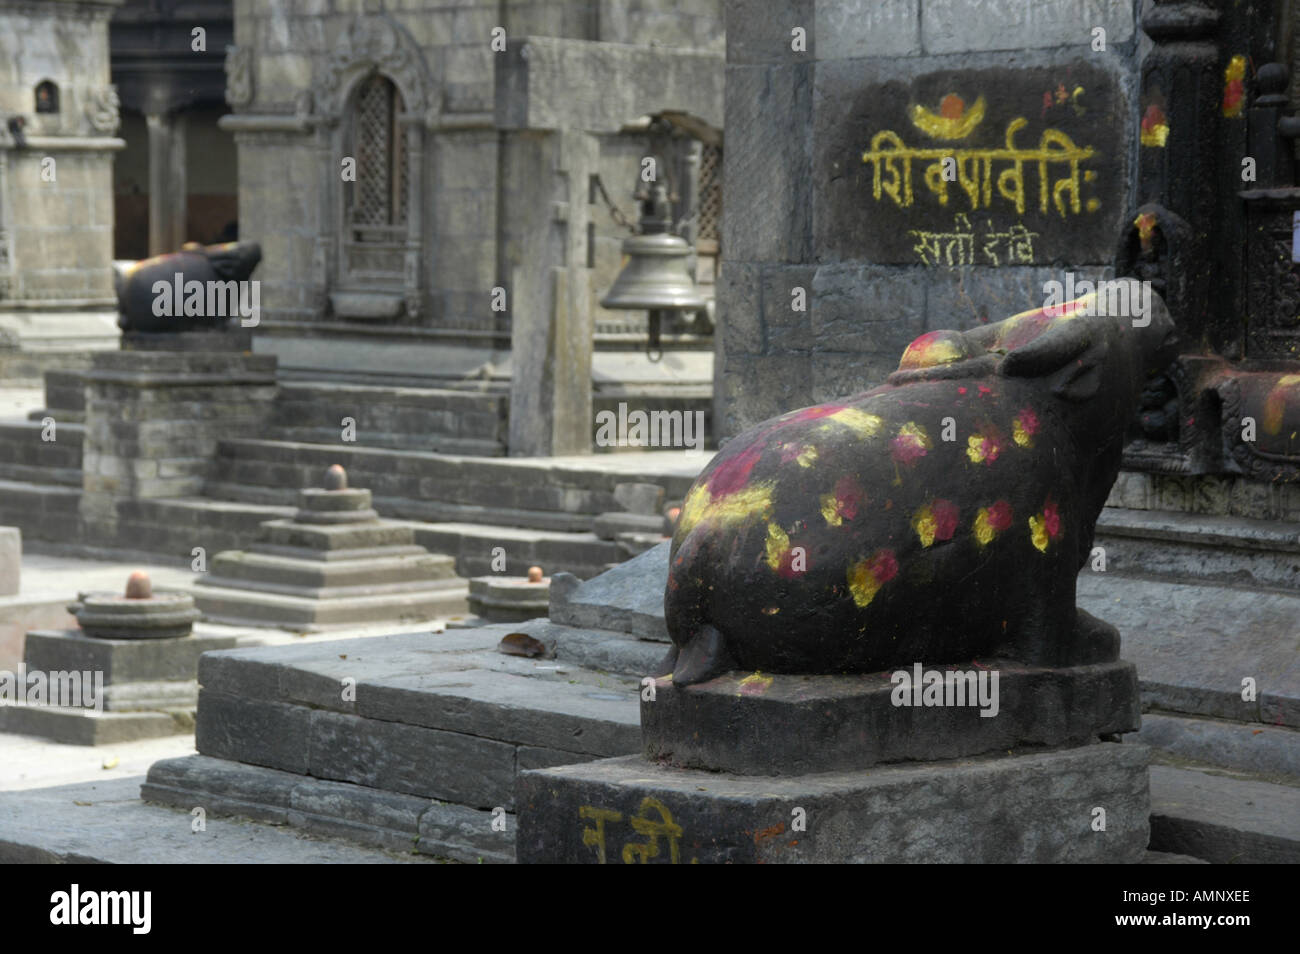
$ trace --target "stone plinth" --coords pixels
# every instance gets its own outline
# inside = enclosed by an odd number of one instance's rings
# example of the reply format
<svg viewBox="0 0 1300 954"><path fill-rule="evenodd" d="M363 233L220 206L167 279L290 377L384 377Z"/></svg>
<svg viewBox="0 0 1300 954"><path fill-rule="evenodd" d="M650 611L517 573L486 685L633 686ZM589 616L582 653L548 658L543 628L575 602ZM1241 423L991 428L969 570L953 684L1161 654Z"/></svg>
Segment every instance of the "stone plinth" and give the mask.
<svg viewBox="0 0 1300 954"><path fill-rule="evenodd" d="M414 532L407 524L381 519L371 507L370 490L347 487L341 468L331 469L326 482L336 489L307 489L301 493L300 508L294 518L263 522L260 540L245 551L225 551L214 556L210 572L193 588L197 604L209 619L244 624L300 627L307 630L391 620L420 620L464 614L466 607L466 583L455 574L453 557L432 554L414 543Z"/></svg>
<svg viewBox="0 0 1300 954"><path fill-rule="evenodd" d="M959 667L912 667L906 682L892 672L847 676L733 672L681 689L664 676L641 693L642 755L520 773L515 800L519 820L518 861L525 863L1131 863L1143 859L1149 836L1148 747L1107 741L1140 726L1137 669L1125 662L1054 669L990 660Z"/></svg>
<svg viewBox="0 0 1300 954"><path fill-rule="evenodd" d="M469 582L469 605L470 611L485 620L496 622L523 621L547 616L549 607L550 579L544 578L536 582L519 577L484 576L472 578Z"/></svg>
<svg viewBox="0 0 1300 954"><path fill-rule="evenodd" d="M0 710L0 730L42 736L64 743L94 745L192 732L198 692L196 677L199 656L206 651L233 648L235 637L192 635L191 626L198 617L192 598L183 593L152 592L146 575L133 574L126 596L108 593L83 593L68 609L78 618L78 630L37 630L26 634L24 660Z"/></svg>
<svg viewBox="0 0 1300 954"><path fill-rule="evenodd" d="M220 439L258 433L265 421L276 393L275 358L241 353L120 351L96 353L85 376L85 425L82 454L82 493L79 508L87 536L99 545L133 545L124 512L135 499L201 495Z"/></svg>
<svg viewBox="0 0 1300 954"><path fill-rule="evenodd" d="M970 705L895 705L897 690L888 673L845 676L772 675L731 673L686 689L673 688L671 677L657 679L653 702L642 696L641 719L645 758L681 767L710 769L743 775L790 775L862 769L881 763L959 758L1026 747L1086 744L1102 736L1137 731L1141 720L1137 673L1133 663L1121 662L1064 669L1033 668L1009 662L990 662L968 672L998 673L994 705L980 709L973 685L961 684L963 694L970 688Z"/></svg>
<svg viewBox="0 0 1300 954"><path fill-rule="evenodd" d="M880 767L866 771L774 778L675 769L632 756L520 773L516 799L519 822L517 853L519 863L1136 863L1143 858L1149 836L1148 747L1137 744L1098 743L1079 747ZM1097 807L1105 810L1106 831L1092 830Z"/></svg>

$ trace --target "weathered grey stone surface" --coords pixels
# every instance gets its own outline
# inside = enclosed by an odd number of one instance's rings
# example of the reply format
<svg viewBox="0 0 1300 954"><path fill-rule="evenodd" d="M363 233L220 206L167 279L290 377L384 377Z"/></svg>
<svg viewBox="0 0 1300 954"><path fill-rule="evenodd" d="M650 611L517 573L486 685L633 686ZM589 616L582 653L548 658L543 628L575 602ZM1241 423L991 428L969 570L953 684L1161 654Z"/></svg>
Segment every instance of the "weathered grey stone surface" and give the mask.
<svg viewBox="0 0 1300 954"><path fill-rule="evenodd" d="M625 510L632 514L660 516L664 500L664 489L657 484L628 482L615 485L613 493L614 497Z"/></svg>
<svg viewBox="0 0 1300 954"><path fill-rule="evenodd" d="M1259 591L1218 586L1149 581L1084 570L1078 578L1078 605L1120 629L1124 657L1137 665L1146 708L1275 725L1300 726L1300 669L1295 665L1300 649L1300 597L1274 591ZM1258 695L1254 701L1243 700L1243 679L1254 679Z"/></svg>
<svg viewBox="0 0 1300 954"><path fill-rule="evenodd" d="M193 635L173 639L143 640L91 638L76 630L32 631L27 634L25 660L29 669L48 671L101 671L106 686L137 682L194 681L200 656L206 651L231 649L237 644L235 636Z"/></svg>
<svg viewBox="0 0 1300 954"><path fill-rule="evenodd" d="M496 622L513 621L524 621L546 616L549 606L549 580L532 583L525 578L497 576L473 577L469 582L469 610L486 621Z"/></svg>
<svg viewBox="0 0 1300 954"><path fill-rule="evenodd" d="M1300 782L1300 731L1291 728L1261 725L1257 723L1239 723L1150 712L1143 715L1141 728L1136 739L1179 760L1187 760L1250 773L1258 778L1293 784Z"/></svg>
<svg viewBox="0 0 1300 954"><path fill-rule="evenodd" d="M1300 861L1300 789L1250 779L1155 764L1151 765L1151 849L1158 851L1186 854L1219 864L1244 863L1295 863Z"/></svg>
<svg viewBox="0 0 1300 954"><path fill-rule="evenodd" d="M638 861L633 847L653 840L633 830L629 820L639 815L650 827L676 825L676 858L665 835L658 836L654 863L803 863L1138 862L1144 859L1149 833L1146 746L1102 743L1075 748L788 778L743 777L662 767L633 756L520 774L518 785L518 860L523 863ZM1106 832L1092 831L1093 808L1106 808ZM793 829L797 809L803 809L807 831ZM604 811L603 841L596 836L599 813Z"/></svg>
<svg viewBox="0 0 1300 954"><path fill-rule="evenodd" d="M0 597L16 595L20 588L22 541L20 528L15 527L0 527Z"/></svg>
<svg viewBox="0 0 1300 954"><path fill-rule="evenodd" d="M1131 41L1134 27L1133 5L1102 0L1034 0L1030 4L1017 0L924 0L921 10L922 43L926 54L938 54L988 50L1005 50L1032 47L1061 47L1086 48L1091 41L1093 27L1104 28L1107 46Z"/></svg>
<svg viewBox="0 0 1300 954"><path fill-rule="evenodd" d="M690 104L690 112L717 128L722 128L723 100L723 61L717 53L680 49L659 49L588 42L552 36L530 36L516 42L498 56L496 67L496 123L504 129L579 129L615 134L632 118ZM597 76L606 78L606 82L591 82Z"/></svg>
<svg viewBox="0 0 1300 954"><path fill-rule="evenodd" d="M641 719L645 758L671 765L750 776L787 776L868 768L879 763L962 758L993 751L1088 743L1102 735L1134 731L1140 723L1137 675L1132 664L1123 662L1063 669L1040 669L989 659L979 669L999 672L996 715L985 717L973 698L968 706L895 707L889 672L857 676L810 676L731 673L686 689L673 687L671 678L658 678L653 702L642 695Z"/></svg>
<svg viewBox="0 0 1300 954"><path fill-rule="evenodd" d="M554 622L576 627L621 631L649 639L667 640L667 632L663 617L663 595L667 580L669 541L593 579L580 584L566 574L555 574L552 579L550 619Z"/></svg>
<svg viewBox="0 0 1300 954"><path fill-rule="evenodd" d="M467 862L513 862L514 817L506 816L506 832L492 830L492 813L348 783L323 780L199 755L164 760L154 763L139 790L143 801L188 810L200 805L211 816L238 816L277 825L287 825L318 834L396 851L413 852Z"/></svg>
<svg viewBox="0 0 1300 954"><path fill-rule="evenodd" d="M54 706L0 706L0 732L37 736L66 744L96 746L183 734L194 730L194 711L191 703L189 708L166 711L121 712Z"/></svg>
<svg viewBox="0 0 1300 954"><path fill-rule="evenodd" d="M1213 583L1289 589L1300 592L1300 524L1272 520L1107 507L1098 522L1096 544L1105 548L1107 572L1129 573L1184 581L1191 579Z"/></svg>
<svg viewBox="0 0 1300 954"><path fill-rule="evenodd" d="M193 832L192 804L177 809L142 803L138 797L141 777L0 794L0 863L90 863L153 864L165 859L170 864L245 864L408 863L426 860L418 855L385 851L333 840L325 840L297 831L234 819L207 820L205 831Z"/></svg>
<svg viewBox="0 0 1300 954"><path fill-rule="evenodd" d="M616 513L601 514L593 519L592 525L593 533L601 539L612 540L624 533L656 533L661 537L665 536L666 523L664 517L634 513Z"/></svg>
<svg viewBox="0 0 1300 954"><path fill-rule="evenodd" d="M422 633L210 653L202 658L196 746L201 754L313 777L442 800L482 810L512 807L515 768L558 764L633 752L640 746L637 680L580 669L568 662L505 656L495 651L501 637L515 627L505 625L439 634ZM599 644L618 640L614 634L595 634L577 641ZM563 638L551 635L552 646Z"/></svg>

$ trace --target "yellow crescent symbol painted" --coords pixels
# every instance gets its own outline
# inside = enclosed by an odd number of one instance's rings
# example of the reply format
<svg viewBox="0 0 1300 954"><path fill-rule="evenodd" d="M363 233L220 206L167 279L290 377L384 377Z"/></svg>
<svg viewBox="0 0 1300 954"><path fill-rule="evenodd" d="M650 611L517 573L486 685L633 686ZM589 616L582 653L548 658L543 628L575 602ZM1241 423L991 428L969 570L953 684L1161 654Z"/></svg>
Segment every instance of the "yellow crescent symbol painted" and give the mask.
<svg viewBox="0 0 1300 954"><path fill-rule="evenodd" d="M954 94L950 94L943 99L940 113L935 113L918 104L912 105L910 118L914 126L932 138L944 140L958 140L967 137L984 119L986 105L984 97L980 96L969 110L965 110L963 100Z"/></svg>

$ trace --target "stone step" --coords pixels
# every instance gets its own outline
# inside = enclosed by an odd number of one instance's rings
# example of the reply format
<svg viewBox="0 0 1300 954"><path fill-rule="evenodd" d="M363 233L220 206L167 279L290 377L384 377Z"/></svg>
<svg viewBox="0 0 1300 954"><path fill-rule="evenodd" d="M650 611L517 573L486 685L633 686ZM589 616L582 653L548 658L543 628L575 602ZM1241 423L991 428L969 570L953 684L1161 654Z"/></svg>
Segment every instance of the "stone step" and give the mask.
<svg viewBox="0 0 1300 954"><path fill-rule="evenodd" d="M57 485L44 481L37 482L0 479L0 525L17 526L22 530L24 541L74 541L79 539L79 506L82 488Z"/></svg>
<svg viewBox="0 0 1300 954"><path fill-rule="evenodd" d="M311 596L248 589L242 581L206 578L190 587L197 605L207 620L234 625L272 625L314 631L336 627L391 621L395 625L402 622L461 616L468 612L468 587L464 580L417 581L378 587L355 587L319 591Z"/></svg>
<svg viewBox="0 0 1300 954"><path fill-rule="evenodd" d="M1156 712L1147 712L1142 715L1141 730L1133 737L1162 753L1172 761L1189 761L1230 771L1250 773L1258 779L1286 784L1300 785L1300 729Z"/></svg>
<svg viewBox="0 0 1300 954"><path fill-rule="evenodd" d="M620 561L624 557L616 543L599 539L593 534L537 530L495 525L464 523L411 523L417 543L435 552L445 553L455 557L457 572L464 577L482 576L503 572L508 575L525 575L529 566L538 565L547 573L565 571L585 580L603 572L608 564ZM504 571L493 565L496 548L503 548L506 562Z"/></svg>
<svg viewBox="0 0 1300 954"><path fill-rule="evenodd" d="M626 754L640 749L639 678L662 648L618 633L572 629L537 620L432 634L416 633L205 654L200 664L201 697L195 742L200 754L153 764L141 797L182 809L202 804L209 813L236 815L396 849L417 839L416 850L467 862L514 860L514 785L518 771ZM545 658L531 659L495 651L503 635L525 631L547 647ZM351 677L356 696L346 701L338 688Z"/></svg>
<svg viewBox="0 0 1300 954"><path fill-rule="evenodd" d="M360 436L357 443L343 443L336 433L327 444L247 439L221 440L217 460L205 493L219 498L291 504L300 488L314 485L329 464L340 463L347 469L351 485L371 489L376 509L385 516L428 521L484 522L560 530L590 530L591 519L600 513L623 510L613 496L614 485L626 482L656 483L664 487L667 500L681 500L709 456L667 452L560 458L483 458L365 446Z"/></svg>
<svg viewBox="0 0 1300 954"><path fill-rule="evenodd" d="M292 828L268 825L236 818L207 818L202 830L194 831L193 803L180 809L141 802L139 776L106 781L0 793L0 864L45 863L89 863L152 864L164 859L169 863L196 864L343 864L408 863L432 860L426 855L414 854L409 843L393 850L357 845L354 840L322 839ZM310 813L313 806L299 802L294 811L299 814Z"/></svg>
<svg viewBox="0 0 1300 954"><path fill-rule="evenodd" d="M1181 580L1193 579L1219 584L1300 590L1300 524L1220 516L1127 509L1107 507L1098 519L1096 544L1105 547L1108 573Z"/></svg>
<svg viewBox="0 0 1300 954"><path fill-rule="evenodd" d="M78 424L56 420L53 433L54 440L44 440L45 426L38 421L0 423L0 479L58 485L80 488L82 484L82 449L84 428Z"/></svg>
<svg viewBox="0 0 1300 954"><path fill-rule="evenodd" d="M1137 664L1144 711L1201 716L1261 726L1300 728L1300 674L1295 665L1297 639L1300 635L1300 594L1198 583L1178 583L1135 578L1109 572L1095 573L1086 568L1078 575L1078 606L1117 627L1122 638L1121 656Z"/></svg>
<svg viewBox="0 0 1300 954"><path fill-rule="evenodd" d="M1153 763L1150 770L1151 800L1151 850L1188 855L1214 863L1300 863L1300 788L1227 773Z"/></svg>
<svg viewBox="0 0 1300 954"><path fill-rule="evenodd" d="M219 554L209 563L212 577L231 581L230 585L275 592L287 588L338 588L437 580L450 580L456 577L453 557L432 554L417 546L387 548L383 551L365 551L353 559L326 560L303 558L294 559L280 553L264 552L255 543L252 549L244 551L227 551Z"/></svg>
<svg viewBox="0 0 1300 954"><path fill-rule="evenodd" d="M192 702L189 707L160 711L100 711L58 706L0 706L0 732L37 736L73 745L98 746L188 733L194 730L194 712Z"/></svg>
<svg viewBox="0 0 1300 954"><path fill-rule="evenodd" d="M341 436L341 418L353 418L357 442L365 446L428 451L476 456L503 456L506 449L508 395L481 391L374 386L330 382L282 381L271 416L270 433L275 439L337 444Z"/></svg>
<svg viewBox="0 0 1300 954"><path fill-rule="evenodd" d="M315 834L393 851L409 851L467 863L513 863L516 820L512 813L490 812L344 782L322 780L298 774L197 755L154 762L139 792L145 802L182 809L201 804L209 816L241 818L276 825L286 825Z"/></svg>

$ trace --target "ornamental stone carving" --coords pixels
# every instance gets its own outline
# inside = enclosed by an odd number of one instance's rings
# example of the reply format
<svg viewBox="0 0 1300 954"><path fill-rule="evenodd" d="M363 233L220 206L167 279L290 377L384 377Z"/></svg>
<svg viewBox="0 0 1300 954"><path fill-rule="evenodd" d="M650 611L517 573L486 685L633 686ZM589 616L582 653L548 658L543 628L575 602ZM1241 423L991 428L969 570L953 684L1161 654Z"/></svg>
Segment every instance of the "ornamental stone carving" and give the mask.
<svg viewBox="0 0 1300 954"><path fill-rule="evenodd" d="M427 107L430 85L422 52L408 33L388 15L358 15L349 24L336 46L321 62L314 91L317 109L324 115L337 117L343 113L344 101L352 80L373 70L378 70L391 78L401 92L405 111L421 115Z"/></svg>
<svg viewBox="0 0 1300 954"><path fill-rule="evenodd" d="M119 113L120 101L116 88L112 85L93 89L88 95L85 112L87 120L94 131L106 135L112 135L118 130L120 118Z"/></svg>

